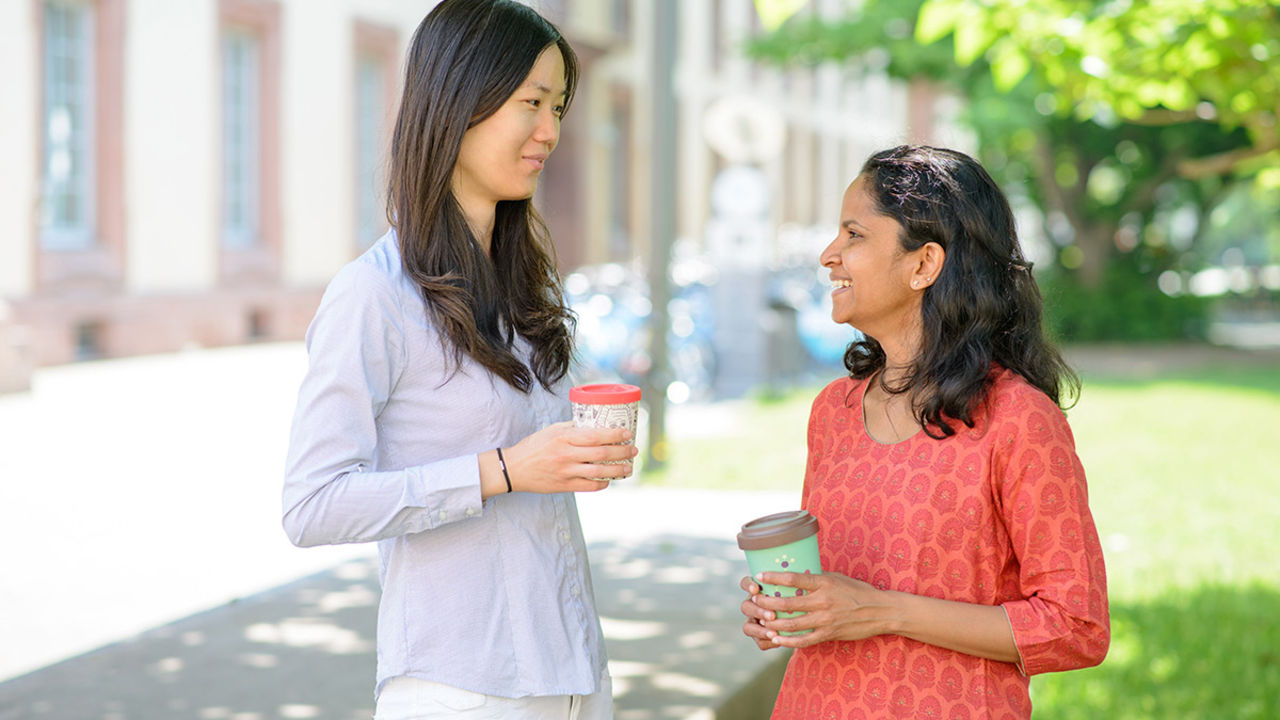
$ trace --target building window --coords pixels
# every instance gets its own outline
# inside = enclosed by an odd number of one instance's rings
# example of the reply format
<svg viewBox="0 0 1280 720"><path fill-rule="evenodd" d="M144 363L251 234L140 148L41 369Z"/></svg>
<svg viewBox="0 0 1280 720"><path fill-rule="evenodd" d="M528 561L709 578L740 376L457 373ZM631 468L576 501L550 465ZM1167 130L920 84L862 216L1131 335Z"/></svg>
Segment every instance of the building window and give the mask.
<svg viewBox="0 0 1280 720"><path fill-rule="evenodd" d="M94 245L95 212L94 181L94 20L92 6L75 2L46 2L43 8L43 106L42 111L43 155L42 161L41 246L50 250L78 250Z"/></svg>
<svg viewBox="0 0 1280 720"><path fill-rule="evenodd" d="M356 172L356 237L359 248L367 247L385 232L387 227L383 188L385 178L381 172L386 138L386 113L389 91L386 80L386 67L383 58L360 52L356 62L355 168Z"/></svg>
<svg viewBox="0 0 1280 720"><path fill-rule="evenodd" d="M223 32L221 44L222 84L222 197L223 241L225 248L236 249L254 247L260 243L259 183L260 171L259 160L260 128L259 84L261 55L259 38L254 34L236 29L229 29Z"/></svg>
<svg viewBox="0 0 1280 720"><path fill-rule="evenodd" d="M353 93L354 116L353 121L353 151L354 167L353 190L355 251L362 252L386 232L388 225L386 202L387 177L386 173L390 134L398 103L399 34L394 27L356 20L354 24Z"/></svg>
<svg viewBox="0 0 1280 720"><path fill-rule="evenodd" d="M261 0L218 0L219 17L215 62L219 72L219 205L219 280L225 285L259 286L277 284L281 268L281 212L279 119L280 115L280 4Z"/></svg>

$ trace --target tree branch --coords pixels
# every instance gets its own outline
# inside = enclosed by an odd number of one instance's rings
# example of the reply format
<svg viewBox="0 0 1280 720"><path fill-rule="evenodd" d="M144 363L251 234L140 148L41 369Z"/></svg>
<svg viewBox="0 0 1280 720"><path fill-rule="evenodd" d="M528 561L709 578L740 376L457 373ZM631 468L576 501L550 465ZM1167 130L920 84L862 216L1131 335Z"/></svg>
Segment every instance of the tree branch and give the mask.
<svg viewBox="0 0 1280 720"><path fill-rule="evenodd" d="M1280 140L1273 136L1267 142L1206 157L1184 160L1179 163L1177 169L1180 176L1187 179L1195 180L1228 174L1240 163L1265 154L1280 146Z"/></svg>

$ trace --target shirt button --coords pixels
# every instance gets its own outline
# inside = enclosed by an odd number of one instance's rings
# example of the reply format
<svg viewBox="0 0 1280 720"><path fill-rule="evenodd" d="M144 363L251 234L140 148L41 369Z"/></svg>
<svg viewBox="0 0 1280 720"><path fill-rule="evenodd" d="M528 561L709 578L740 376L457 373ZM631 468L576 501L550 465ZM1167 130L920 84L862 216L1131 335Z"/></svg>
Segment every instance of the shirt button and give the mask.
<svg viewBox="0 0 1280 720"><path fill-rule="evenodd" d="M447 511L443 510L441 510L439 514L439 518L441 522L442 522L446 521L447 517Z"/></svg>
<svg viewBox="0 0 1280 720"><path fill-rule="evenodd" d="M569 539L569 533L566 531L562 530L561 533L561 539L567 542Z"/></svg>
<svg viewBox="0 0 1280 720"><path fill-rule="evenodd" d="M578 586L575 585L571 587L571 593L574 598L578 598L580 594Z"/></svg>
<svg viewBox="0 0 1280 720"><path fill-rule="evenodd" d="M476 515L475 514L475 512L474 508L472 508L468 507L465 512L465 513L468 517Z"/></svg>

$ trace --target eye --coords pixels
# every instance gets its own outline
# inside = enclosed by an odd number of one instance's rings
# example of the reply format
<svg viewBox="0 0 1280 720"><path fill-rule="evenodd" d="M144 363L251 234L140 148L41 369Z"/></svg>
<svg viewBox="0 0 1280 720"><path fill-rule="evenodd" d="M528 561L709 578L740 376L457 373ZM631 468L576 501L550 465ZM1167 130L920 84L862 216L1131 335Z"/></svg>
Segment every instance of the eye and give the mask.
<svg viewBox="0 0 1280 720"><path fill-rule="evenodd" d="M531 107L536 109L540 107L542 102L540 98L531 98L524 101L531 105Z"/></svg>
<svg viewBox="0 0 1280 720"><path fill-rule="evenodd" d="M565 109L565 104L558 104L553 107L554 113L558 118L563 116Z"/></svg>

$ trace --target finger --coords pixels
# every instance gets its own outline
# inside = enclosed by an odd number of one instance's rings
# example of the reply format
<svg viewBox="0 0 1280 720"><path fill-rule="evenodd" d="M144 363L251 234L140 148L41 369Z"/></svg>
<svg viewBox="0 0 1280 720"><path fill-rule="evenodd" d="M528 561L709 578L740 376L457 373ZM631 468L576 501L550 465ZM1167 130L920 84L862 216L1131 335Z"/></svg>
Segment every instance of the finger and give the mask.
<svg viewBox="0 0 1280 720"><path fill-rule="evenodd" d="M812 613L792 618L782 618L760 623L766 632L766 636L777 645L787 647L803 647L825 641L827 637L827 633L820 622L816 621Z"/></svg>
<svg viewBox="0 0 1280 720"><path fill-rule="evenodd" d="M570 471L579 477L591 480L606 480L627 477L631 475L633 468L630 462L613 464L585 463L573 466Z"/></svg>
<svg viewBox="0 0 1280 720"><path fill-rule="evenodd" d="M743 629L744 634L759 643L764 643L772 647L772 640L768 636L768 631L763 628L760 624L750 620L744 622Z"/></svg>
<svg viewBox="0 0 1280 720"><path fill-rule="evenodd" d="M599 480L588 478L580 478L571 482L567 489L572 492L596 492L608 488L611 483L607 480Z"/></svg>
<svg viewBox="0 0 1280 720"><path fill-rule="evenodd" d="M799 587L796 583L796 573L755 573L756 582L765 583L791 588Z"/></svg>
<svg viewBox="0 0 1280 720"><path fill-rule="evenodd" d="M566 433L566 437L571 444L584 447L589 446L616 445L630 441L633 437L633 433L628 428L573 428L570 432Z"/></svg>
<svg viewBox="0 0 1280 720"><path fill-rule="evenodd" d="M616 479L630 477L633 472L633 462L627 461L603 465L606 469L603 476L612 479Z"/></svg>
<svg viewBox="0 0 1280 720"><path fill-rule="evenodd" d="M752 595L758 594L761 590L760 586L753 581L750 577L744 577L740 582L740 588Z"/></svg>
<svg viewBox="0 0 1280 720"><path fill-rule="evenodd" d="M776 616L772 611L760 607L754 602L754 598L750 598L744 600L740 607L742 614L755 621L773 620Z"/></svg>
<svg viewBox="0 0 1280 720"><path fill-rule="evenodd" d="M806 615L788 618L780 617L770 620L761 622L762 627L768 632L778 635L785 633L794 633L814 630L816 626L811 616Z"/></svg>
<svg viewBox="0 0 1280 720"><path fill-rule="evenodd" d="M799 635L785 635L777 634L770 638L770 643L775 647L802 648L818 644L826 639L819 636L819 631L815 630L814 631Z"/></svg>
<svg viewBox="0 0 1280 720"><path fill-rule="evenodd" d="M815 609L821 605L823 601L821 596L802 588L797 588L793 594L784 592L779 595L760 594L757 599L758 604L769 609L780 612L807 612Z"/></svg>
<svg viewBox="0 0 1280 720"><path fill-rule="evenodd" d="M817 589L819 585L821 576L808 573L778 572L764 572L756 574L756 579L764 583L789 587L804 589L807 593Z"/></svg>
<svg viewBox="0 0 1280 720"><path fill-rule="evenodd" d="M584 459L590 462L599 464L603 463L623 461L631 461L638 453L638 449L633 445L622 445L613 444L597 446L590 448L589 452L584 452Z"/></svg>

